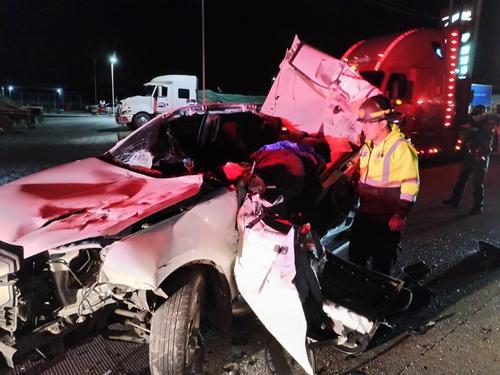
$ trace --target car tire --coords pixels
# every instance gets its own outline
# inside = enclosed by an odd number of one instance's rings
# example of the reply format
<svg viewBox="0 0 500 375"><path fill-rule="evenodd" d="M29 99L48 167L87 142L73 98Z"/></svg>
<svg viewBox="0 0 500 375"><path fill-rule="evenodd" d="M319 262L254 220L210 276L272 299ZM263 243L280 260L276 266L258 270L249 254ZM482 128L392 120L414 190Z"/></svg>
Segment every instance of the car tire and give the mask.
<svg viewBox="0 0 500 375"><path fill-rule="evenodd" d="M202 309L205 290L205 281L203 273L199 270L191 269L178 279L180 287L154 312L151 327L149 350L149 359L151 375L168 375L203 374L204 353L203 344L200 330Z"/></svg>
<svg viewBox="0 0 500 375"><path fill-rule="evenodd" d="M147 113L141 112L135 115L132 120L132 126L136 129L141 127L148 122L151 118Z"/></svg>

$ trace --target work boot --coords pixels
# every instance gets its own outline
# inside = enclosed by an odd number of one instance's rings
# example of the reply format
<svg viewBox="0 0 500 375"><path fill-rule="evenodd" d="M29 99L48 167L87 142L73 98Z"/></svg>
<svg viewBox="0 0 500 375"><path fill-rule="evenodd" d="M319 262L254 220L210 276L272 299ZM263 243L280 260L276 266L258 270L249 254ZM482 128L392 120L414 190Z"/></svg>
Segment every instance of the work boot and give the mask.
<svg viewBox="0 0 500 375"><path fill-rule="evenodd" d="M474 207L467 213L470 215L475 215L482 214L482 207Z"/></svg>
<svg viewBox="0 0 500 375"><path fill-rule="evenodd" d="M450 198L450 199L443 200L442 202L443 204L455 207L458 207L459 206L459 202Z"/></svg>

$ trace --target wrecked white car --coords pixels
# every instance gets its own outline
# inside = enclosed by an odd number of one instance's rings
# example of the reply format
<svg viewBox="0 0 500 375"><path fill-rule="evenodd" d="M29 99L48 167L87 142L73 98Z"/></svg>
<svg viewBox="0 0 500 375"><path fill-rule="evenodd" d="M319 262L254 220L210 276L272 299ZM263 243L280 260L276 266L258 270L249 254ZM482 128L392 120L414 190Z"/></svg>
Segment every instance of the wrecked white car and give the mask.
<svg viewBox="0 0 500 375"><path fill-rule="evenodd" d="M120 316L132 330L119 338L150 343L150 371L155 374L201 373L203 361L202 323L209 322L226 331L230 328L232 304L241 293L268 329L309 374L314 370L305 356L305 336L317 328L316 340L333 339L337 348L354 354L363 350L374 333L385 308L402 287L400 281L361 270L332 255L326 258L320 242L299 241L298 232L309 238L308 223L322 235L335 226L338 233L347 230L346 215L354 204L349 189L357 136L355 114L361 101L376 90L342 63L296 41L282 62L280 73L260 113L251 105L230 105L192 106L157 117L100 157L81 160L24 177L0 188L0 353L11 367L15 356L62 338L72 330L105 326L111 316ZM283 307L293 305L297 330L282 330L262 302L283 291ZM252 265L247 262L259 236L266 255L261 263ZM316 296L311 316L301 308L301 299L307 299L307 292ZM247 170L246 178L232 178L227 162ZM295 273L309 282L300 296L294 285ZM298 270L293 254L306 248L302 269ZM250 283L245 275L263 267L268 270ZM261 236L270 226L271 240ZM290 160L300 160L299 171ZM321 125L324 130L309 138ZM317 287L324 295L318 302ZM332 326L324 328L324 316Z"/></svg>
<svg viewBox="0 0 500 375"><path fill-rule="evenodd" d="M239 237L236 226L239 189L233 189L217 175L217 168L229 161L247 161L251 153L263 146L274 142L284 133L280 119L258 114L252 106L194 106L156 119L125 139L102 157L86 159L47 170L15 181L0 188L1 277L0 323L3 334L0 340L0 351L11 366L14 353L35 348L90 322L97 316L111 311L128 319L136 341L149 341L151 350L151 368L153 373L180 373L187 367L200 365L201 345L198 339L202 309L208 311L221 326L231 321L231 303L238 295L233 272Z"/></svg>

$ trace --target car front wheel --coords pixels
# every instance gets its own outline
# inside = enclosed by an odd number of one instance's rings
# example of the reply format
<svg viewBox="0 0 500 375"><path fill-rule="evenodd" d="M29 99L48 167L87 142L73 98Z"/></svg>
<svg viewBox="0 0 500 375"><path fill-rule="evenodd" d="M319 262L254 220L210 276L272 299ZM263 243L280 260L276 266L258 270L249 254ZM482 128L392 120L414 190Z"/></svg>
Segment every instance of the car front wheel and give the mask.
<svg viewBox="0 0 500 375"><path fill-rule="evenodd" d="M200 330L203 301L205 290L205 280L203 274L200 270L193 269L187 272L179 279L180 287L154 312L151 327L149 354L150 370L153 375L168 375L203 374L204 352L202 338Z"/></svg>

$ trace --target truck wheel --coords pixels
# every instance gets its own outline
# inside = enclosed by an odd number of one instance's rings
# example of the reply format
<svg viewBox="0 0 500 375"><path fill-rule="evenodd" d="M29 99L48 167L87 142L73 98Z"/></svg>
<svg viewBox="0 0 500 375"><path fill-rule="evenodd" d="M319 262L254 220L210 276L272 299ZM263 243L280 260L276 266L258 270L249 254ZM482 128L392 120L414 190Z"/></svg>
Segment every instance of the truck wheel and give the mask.
<svg viewBox="0 0 500 375"><path fill-rule="evenodd" d="M139 128L145 124L150 120L150 116L146 113L139 113L134 116L132 121L132 125L135 129Z"/></svg>
<svg viewBox="0 0 500 375"><path fill-rule="evenodd" d="M181 278L181 285L154 313L151 326L149 353L149 360L151 375L172 375L203 374L204 350L200 329L201 315L205 290L205 281L202 272L198 270L191 270Z"/></svg>

